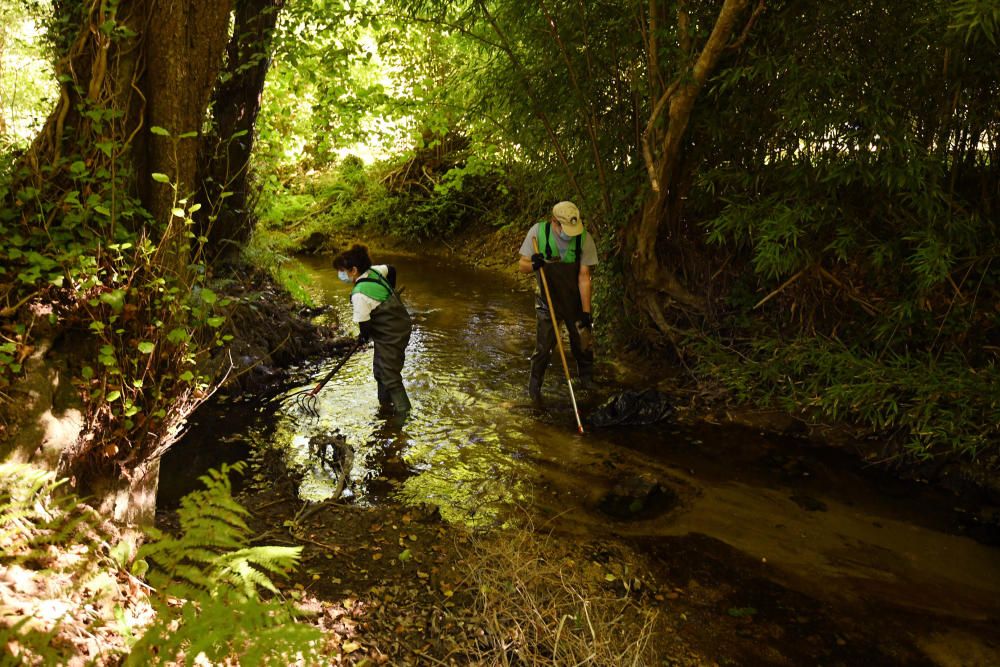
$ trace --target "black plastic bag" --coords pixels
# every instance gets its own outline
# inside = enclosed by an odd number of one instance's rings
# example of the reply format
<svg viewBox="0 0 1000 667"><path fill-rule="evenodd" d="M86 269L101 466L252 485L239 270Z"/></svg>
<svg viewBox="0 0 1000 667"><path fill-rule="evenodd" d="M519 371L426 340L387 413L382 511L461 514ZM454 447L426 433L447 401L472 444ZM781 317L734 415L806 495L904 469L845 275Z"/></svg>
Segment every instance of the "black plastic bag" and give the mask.
<svg viewBox="0 0 1000 667"><path fill-rule="evenodd" d="M593 426L597 428L622 425L644 425L656 423L672 416L674 412L674 408L667 395L655 389L648 389L640 391L626 391L609 399L591 414L588 421Z"/></svg>

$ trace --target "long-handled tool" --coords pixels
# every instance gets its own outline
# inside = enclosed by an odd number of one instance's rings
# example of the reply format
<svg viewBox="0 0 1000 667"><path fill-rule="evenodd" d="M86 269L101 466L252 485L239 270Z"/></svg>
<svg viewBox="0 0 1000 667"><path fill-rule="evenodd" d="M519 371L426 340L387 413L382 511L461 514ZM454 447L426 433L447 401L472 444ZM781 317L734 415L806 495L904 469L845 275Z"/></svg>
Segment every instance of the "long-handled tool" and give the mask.
<svg viewBox="0 0 1000 667"><path fill-rule="evenodd" d="M317 405L318 400L317 396L319 392L363 345L359 339L326 376L321 379L313 388L300 390L281 398L282 402L292 400L301 411L311 416L315 417L319 416Z"/></svg>
<svg viewBox="0 0 1000 667"><path fill-rule="evenodd" d="M576 402L570 374L562 342L562 336L556 316L552 300L543 266L539 272L549 311L553 324L558 349L569 389L572 405L578 426L579 433L583 435L584 431ZM537 237L531 237L535 254L539 253Z"/></svg>

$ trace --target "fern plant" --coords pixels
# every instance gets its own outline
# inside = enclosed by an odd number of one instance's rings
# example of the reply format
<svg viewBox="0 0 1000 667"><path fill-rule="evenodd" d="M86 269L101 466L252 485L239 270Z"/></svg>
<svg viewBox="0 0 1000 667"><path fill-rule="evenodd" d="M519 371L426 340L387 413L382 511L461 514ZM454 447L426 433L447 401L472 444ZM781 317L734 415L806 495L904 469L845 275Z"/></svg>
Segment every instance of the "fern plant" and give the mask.
<svg viewBox="0 0 1000 667"><path fill-rule="evenodd" d="M137 595L128 572L132 553L126 542L113 547L99 516L71 495L60 493L64 481L28 465L0 464L0 572L13 572L19 580L29 582L36 593L10 596L0 616L0 664L69 664L81 661L80 647L72 641L82 626L97 644L102 660L118 661L126 652L125 665L190 664L196 660L242 665L318 663L320 630L298 621L295 609L281 599L272 578L287 573L299 559L299 548L251 547L246 511L232 498L229 471L243 471L244 465L226 467L202 477L207 489L186 496L179 514L182 533L178 538L153 531L153 539L141 548L130 569L133 576L148 573L148 581L155 587L147 600L156 612L154 621L145 628L124 607L148 608L145 596ZM59 618L38 619L37 609L45 605L66 610ZM94 616L94 608L112 608L115 618ZM261 592L272 597L262 601Z"/></svg>
<svg viewBox="0 0 1000 667"><path fill-rule="evenodd" d="M279 599L261 600L262 589L276 596L281 595L271 578L287 574L297 564L302 547L250 546L251 532L245 521L248 512L232 498L229 471L242 472L246 465L238 463L200 477L206 487L183 498L178 514L182 534L176 538L151 530L152 541L140 549L139 557L149 562L148 580L157 590L153 602L158 618L134 647L126 664L145 664L179 660L184 664L200 655L215 663L237 655L242 665L287 664L292 657L302 658L318 650L319 630L297 622L295 609Z"/></svg>

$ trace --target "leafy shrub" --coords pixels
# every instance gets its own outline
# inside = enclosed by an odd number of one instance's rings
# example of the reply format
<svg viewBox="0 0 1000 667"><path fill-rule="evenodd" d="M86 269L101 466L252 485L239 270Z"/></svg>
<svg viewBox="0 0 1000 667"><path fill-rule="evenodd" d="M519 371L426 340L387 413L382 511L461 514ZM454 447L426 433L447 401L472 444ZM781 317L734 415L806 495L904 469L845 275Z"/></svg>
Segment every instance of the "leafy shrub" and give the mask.
<svg viewBox="0 0 1000 667"><path fill-rule="evenodd" d="M1000 455L1000 369L994 363L978 369L969 367L963 358L920 359L904 355L881 356L850 348L837 341L804 336L788 341L760 336L737 351L708 338L691 338L687 343L696 360L695 372L707 382L717 382L732 392L736 400L823 419L852 422L883 436L894 436L903 446L899 456L922 462L935 457L959 457L995 466Z"/></svg>

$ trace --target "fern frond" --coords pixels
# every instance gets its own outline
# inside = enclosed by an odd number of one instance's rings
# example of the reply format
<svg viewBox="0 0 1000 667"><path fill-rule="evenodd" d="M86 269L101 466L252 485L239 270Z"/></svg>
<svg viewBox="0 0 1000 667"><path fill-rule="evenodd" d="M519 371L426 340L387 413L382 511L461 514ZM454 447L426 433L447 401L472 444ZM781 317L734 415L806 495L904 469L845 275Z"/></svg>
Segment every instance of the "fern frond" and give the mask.
<svg viewBox="0 0 1000 667"><path fill-rule="evenodd" d="M218 575L229 582L235 587L242 589L247 596L256 596L260 587L274 593L278 592L268 575L270 574L285 575L297 564L301 551L301 547L260 546L243 549L226 555L219 563Z"/></svg>
<svg viewBox="0 0 1000 667"><path fill-rule="evenodd" d="M237 655L241 664L267 664L286 665L303 658L317 654L320 634L316 628L296 623L292 607L275 600L263 601L258 598L261 590L279 593L270 577L286 575L299 561L302 547L250 546L251 532L243 519L250 513L232 498L228 470L243 471L243 465L212 470L201 477L206 488L185 497L178 512L182 534L177 537L157 533L157 539L143 546L137 555L151 563L149 579L158 589L158 599L153 602L160 612L155 623L136 644L126 664L147 664L154 654L159 663L169 663L182 653L187 656L204 655L210 663L230 662ZM168 597L186 600L179 611L166 604Z"/></svg>

